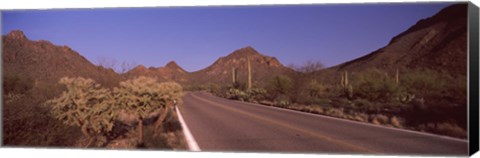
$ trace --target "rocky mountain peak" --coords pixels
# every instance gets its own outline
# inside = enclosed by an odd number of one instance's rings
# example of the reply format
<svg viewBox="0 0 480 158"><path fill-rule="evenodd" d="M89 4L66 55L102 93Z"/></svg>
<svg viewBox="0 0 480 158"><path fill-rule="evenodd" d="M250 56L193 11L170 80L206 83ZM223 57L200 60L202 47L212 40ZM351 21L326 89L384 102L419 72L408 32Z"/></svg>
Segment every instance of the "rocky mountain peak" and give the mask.
<svg viewBox="0 0 480 158"><path fill-rule="evenodd" d="M174 70L182 72L187 72L182 68L174 61L171 61L167 63L165 67L166 68L172 70Z"/></svg>
<svg viewBox="0 0 480 158"><path fill-rule="evenodd" d="M14 39L27 39L24 33L22 32L24 31L18 30L15 30L11 31L11 32L7 34L7 37Z"/></svg>
<svg viewBox="0 0 480 158"><path fill-rule="evenodd" d="M167 63L165 67L168 68L177 69L175 68L180 68L180 67L175 61L171 61Z"/></svg>
<svg viewBox="0 0 480 158"><path fill-rule="evenodd" d="M261 54L256 50L252 47L250 46L246 46L248 47L244 47L234 51L234 52L227 56L227 58L229 57L233 58L237 58L251 56L264 56Z"/></svg>
<svg viewBox="0 0 480 158"><path fill-rule="evenodd" d="M141 64L135 67L131 70L129 71L144 71L148 69L143 65Z"/></svg>

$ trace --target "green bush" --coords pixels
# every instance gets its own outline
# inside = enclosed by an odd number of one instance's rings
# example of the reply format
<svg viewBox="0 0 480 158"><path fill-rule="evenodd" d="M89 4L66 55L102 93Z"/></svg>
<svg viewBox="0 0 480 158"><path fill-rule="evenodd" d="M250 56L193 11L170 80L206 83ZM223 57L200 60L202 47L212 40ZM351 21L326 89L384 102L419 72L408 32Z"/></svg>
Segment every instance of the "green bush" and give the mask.
<svg viewBox="0 0 480 158"><path fill-rule="evenodd" d="M290 97L286 95L278 95L273 101L275 106L284 107L286 107L292 104Z"/></svg>
<svg viewBox="0 0 480 158"><path fill-rule="evenodd" d="M217 94L221 93L221 87L219 85L211 83L210 83L205 87L207 87L207 91L213 94Z"/></svg>
<svg viewBox="0 0 480 158"><path fill-rule="evenodd" d="M231 88L227 91L226 98L243 101L252 102L259 102L265 99L267 92L265 89L261 88L252 88L245 91L243 91L239 89L233 88Z"/></svg>
<svg viewBox="0 0 480 158"><path fill-rule="evenodd" d="M227 93L226 97L230 99L238 100L242 101L246 100L247 96L247 95L248 94L243 91L239 89L234 88L230 88Z"/></svg>
<svg viewBox="0 0 480 158"><path fill-rule="evenodd" d="M82 132L89 140L87 147L96 140L99 136L103 135L112 130L115 113L115 102L109 90L101 87L91 79L86 79L81 77L73 78L64 77L58 83L65 85L67 89L58 97L47 101L46 104L52 107L51 112L55 119L61 120L64 124L74 126L80 127Z"/></svg>
<svg viewBox="0 0 480 158"><path fill-rule="evenodd" d="M440 106L466 106L467 86L466 82L467 80L465 76L460 76L454 77L448 74L435 71L427 69L421 69L417 70L413 70L410 72L405 74L401 79L401 85L405 87L405 92L416 96L413 98L417 98L423 100L425 105Z"/></svg>
<svg viewBox="0 0 480 158"><path fill-rule="evenodd" d="M353 81L354 96L366 99L370 101L377 102L390 102L394 100L397 95L398 87L394 80L388 77L388 75L376 69L371 69L360 73L355 76L355 79L351 80Z"/></svg>
<svg viewBox="0 0 480 158"><path fill-rule="evenodd" d="M283 98L282 100L289 100L293 97L290 96L294 89L294 85L293 81L290 77L282 75L280 75L275 77L271 80L270 81L267 86L267 90L269 94L269 99L272 100L278 100L278 98Z"/></svg>
<svg viewBox="0 0 480 158"><path fill-rule="evenodd" d="M326 87L322 84L317 82L316 80L312 80L308 85L308 89L307 90L310 97L314 98L318 98L322 96L322 94L323 96L326 90Z"/></svg>
<svg viewBox="0 0 480 158"><path fill-rule="evenodd" d="M261 88L252 88L246 91L247 97L247 101L252 102L258 102L264 100L266 97L267 91L265 89Z"/></svg>

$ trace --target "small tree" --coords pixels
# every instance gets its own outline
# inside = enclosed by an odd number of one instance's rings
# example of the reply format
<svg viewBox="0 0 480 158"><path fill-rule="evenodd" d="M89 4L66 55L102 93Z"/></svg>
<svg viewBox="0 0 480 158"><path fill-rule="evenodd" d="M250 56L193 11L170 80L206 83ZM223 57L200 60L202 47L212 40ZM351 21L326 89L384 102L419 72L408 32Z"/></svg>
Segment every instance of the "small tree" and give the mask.
<svg viewBox="0 0 480 158"><path fill-rule="evenodd" d="M319 61L308 60L306 62L299 66L293 64L288 66L296 71L298 71L304 73L313 73L323 69L325 66Z"/></svg>
<svg viewBox="0 0 480 158"><path fill-rule="evenodd" d="M109 90L101 87L91 79L86 79L81 77L73 78L64 77L58 83L65 85L67 89L60 96L46 102L46 104L52 106L51 112L56 119L60 120L65 124L80 127L82 132L87 138L89 140L85 147L90 146L101 134L105 134L112 130L115 113L114 107L115 102Z"/></svg>
<svg viewBox="0 0 480 158"><path fill-rule="evenodd" d="M115 59L104 57L98 57L96 61L96 64L99 66L101 66L105 68L110 68L114 70L116 70L116 69L118 65L117 61Z"/></svg>
<svg viewBox="0 0 480 158"><path fill-rule="evenodd" d="M135 62L129 62L123 61L120 65L119 69L120 70L116 71L122 74L125 73L130 70L136 65Z"/></svg>
<svg viewBox="0 0 480 158"><path fill-rule="evenodd" d="M151 112L160 108L164 108L164 113L162 114L160 119L164 119L166 114L171 107L172 103L176 101L179 101L182 94L182 89L180 85L174 82L158 83L156 79L148 77L141 76L132 80L128 80L120 83L120 87L114 89L114 95L118 105L129 113L134 114L137 118L138 124L137 128L138 132L138 144L142 144L143 126L143 120L148 117Z"/></svg>

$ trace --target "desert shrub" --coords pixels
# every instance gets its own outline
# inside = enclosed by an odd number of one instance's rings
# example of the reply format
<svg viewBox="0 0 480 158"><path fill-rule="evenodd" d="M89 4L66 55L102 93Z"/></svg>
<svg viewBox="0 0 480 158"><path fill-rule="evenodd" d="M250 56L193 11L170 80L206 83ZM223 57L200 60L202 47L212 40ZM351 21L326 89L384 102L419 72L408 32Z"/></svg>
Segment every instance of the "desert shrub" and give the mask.
<svg viewBox="0 0 480 158"><path fill-rule="evenodd" d="M375 124L388 124L389 122L389 120L388 116L381 114L375 114L377 115L372 115L371 118L371 122Z"/></svg>
<svg viewBox="0 0 480 158"><path fill-rule="evenodd" d="M234 88L230 88L227 92L226 96L227 98L236 100L245 101L247 97L247 93L239 89Z"/></svg>
<svg viewBox="0 0 480 158"><path fill-rule="evenodd" d="M265 99L267 92L264 88L251 88L246 91L247 95L247 101L252 102L258 102Z"/></svg>
<svg viewBox="0 0 480 158"><path fill-rule="evenodd" d="M218 84L210 83L205 86L207 87L206 90L210 93L216 95L220 94L222 89L221 88Z"/></svg>
<svg viewBox="0 0 480 158"><path fill-rule="evenodd" d="M277 97L272 101L275 103L272 103L276 106L281 107L286 107L290 105L292 103L289 96L285 95L277 95Z"/></svg>
<svg viewBox="0 0 480 158"><path fill-rule="evenodd" d="M325 112L326 115L337 117L341 118L345 118L345 112L344 114L343 108L328 108Z"/></svg>
<svg viewBox="0 0 480 158"><path fill-rule="evenodd" d="M331 106L332 102L329 98L323 97L319 98L305 97L303 101L296 100L296 103L301 103L307 105L319 105L324 106L326 107Z"/></svg>
<svg viewBox="0 0 480 158"><path fill-rule="evenodd" d="M168 111L173 105L176 101L180 101L180 97L183 95L182 88L178 83L172 82L158 83L156 79L148 77L141 76L134 79L121 82L119 88L114 88L114 96L120 108L124 110L128 113L135 115L138 121L138 127L137 125L138 135L138 144L142 144L142 136L143 120L148 117L150 113L157 109L162 108L164 112L168 112Z"/></svg>
<svg viewBox="0 0 480 158"><path fill-rule="evenodd" d="M67 89L58 97L47 101L46 104L52 107L51 111L53 116L67 125L76 126L80 127L82 132L89 140L87 147L96 140L99 136L112 130L115 113L115 102L109 90L101 87L91 79L86 79L81 77L73 78L63 77L65 78L60 79L59 83L65 85Z"/></svg>
<svg viewBox="0 0 480 158"><path fill-rule="evenodd" d="M415 99L415 94L403 90L399 90L397 94L396 95L396 100L401 103L406 104L410 103L411 102Z"/></svg>
<svg viewBox="0 0 480 158"><path fill-rule="evenodd" d="M428 95L431 95L444 89L449 84L451 84L447 82L449 81L448 75L443 75L432 70L424 69L420 70L415 70L405 74L402 78L401 81L403 85L407 88L407 91L412 92L416 94L421 97L424 97Z"/></svg>
<svg viewBox="0 0 480 158"><path fill-rule="evenodd" d="M360 73L355 76L353 82L354 96L366 99L370 101L379 102L390 102L394 99L397 94L398 87L394 80L388 77L388 75L376 69L371 69Z"/></svg>
<svg viewBox="0 0 480 158"><path fill-rule="evenodd" d="M359 111L366 112L370 111L371 113L372 111L377 112L381 110L383 106L382 105L384 104L380 104L375 102L370 101L366 99L360 98L358 98L352 101L354 105L353 108Z"/></svg>
<svg viewBox="0 0 480 158"><path fill-rule="evenodd" d="M403 127L403 125L402 125L404 121L401 119L395 116L392 116L390 119L390 124L395 127Z"/></svg>
<svg viewBox="0 0 480 158"><path fill-rule="evenodd" d="M467 136L467 131L463 128L458 126L457 124L453 123L446 121L448 122L434 123L428 123L422 124L418 126L419 130L428 132L440 134L447 135L460 138L466 138Z"/></svg>
<svg viewBox="0 0 480 158"><path fill-rule="evenodd" d="M310 97L317 98L321 96L325 93L326 87L322 84L315 80L312 80L308 85L308 93Z"/></svg>
<svg viewBox="0 0 480 158"><path fill-rule="evenodd" d="M355 113L354 115L354 119L352 119L358 121L363 122L368 122L368 115L364 113Z"/></svg>
<svg viewBox="0 0 480 158"><path fill-rule="evenodd" d="M268 96L270 100L279 100L288 101L288 103L291 99L291 94L294 89L294 85L293 80L289 77L282 75L280 75L275 77L271 80L270 81L267 86L267 90L269 94L269 96Z"/></svg>
<svg viewBox="0 0 480 158"><path fill-rule="evenodd" d="M231 87L227 92L226 97L226 98L243 101L252 102L259 102L265 99L267 92L265 89L261 88L252 88L245 91Z"/></svg>
<svg viewBox="0 0 480 158"><path fill-rule="evenodd" d="M354 107L355 103L352 101L346 98L340 97L336 98L333 98L332 101L332 105L335 107L343 107L341 108L348 107L346 108Z"/></svg>
<svg viewBox="0 0 480 158"><path fill-rule="evenodd" d="M405 91L424 101L424 105L441 106L466 106L466 92L467 94L466 80L467 80L465 76L458 76L455 78L445 73L438 72L433 70L425 69L421 69L417 70L413 70L405 74L401 79L401 85L405 86Z"/></svg>

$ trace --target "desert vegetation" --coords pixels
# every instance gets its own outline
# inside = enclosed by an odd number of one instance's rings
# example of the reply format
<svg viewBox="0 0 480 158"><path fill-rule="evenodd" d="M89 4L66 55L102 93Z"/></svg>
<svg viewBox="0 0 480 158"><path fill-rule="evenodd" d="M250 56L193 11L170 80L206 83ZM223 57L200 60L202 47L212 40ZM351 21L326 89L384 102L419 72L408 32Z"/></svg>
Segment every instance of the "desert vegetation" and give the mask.
<svg viewBox="0 0 480 158"><path fill-rule="evenodd" d="M196 90L205 90L220 97L249 102L313 113L387 126L429 132L462 138L466 138L466 119L465 115L466 109L466 78L462 76L454 76L450 74L429 69L410 69L400 68L389 70L372 68L361 71L342 71L320 74L312 69L320 70L323 64L311 61L295 68L303 71L293 76L281 75L275 76L264 85L245 86L236 76L235 68L232 69L232 84L224 86L211 83ZM249 75L248 79L256 79Z"/></svg>
<svg viewBox="0 0 480 158"><path fill-rule="evenodd" d="M177 103L181 103L182 87L174 82L158 82L155 78L141 77L121 82L119 87L109 88L103 87L92 79L80 77L65 77L60 79L59 84L64 86L64 91L57 96L46 101L41 98L25 99L29 96L34 96L35 91L26 80L12 76L3 82L9 89L4 100L5 116L5 132L4 141L6 145L12 144L34 146L63 146L86 147L129 148L156 148L185 149L186 147L179 123L173 108ZM142 137L146 137L149 139L142 142Z"/></svg>

